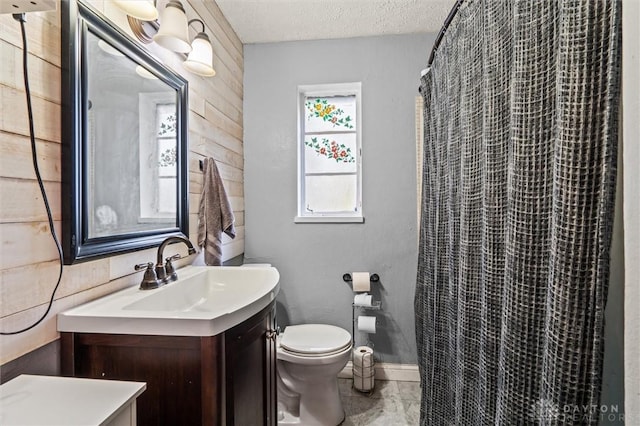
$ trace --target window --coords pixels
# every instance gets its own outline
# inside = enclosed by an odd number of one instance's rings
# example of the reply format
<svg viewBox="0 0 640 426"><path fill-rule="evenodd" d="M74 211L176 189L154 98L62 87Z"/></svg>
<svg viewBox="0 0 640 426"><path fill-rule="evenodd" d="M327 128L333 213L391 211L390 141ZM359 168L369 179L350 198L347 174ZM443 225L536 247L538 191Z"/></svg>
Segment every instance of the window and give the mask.
<svg viewBox="0 0 640 426"><path fill-rule="evenodd" d="M139 99L140 123L149 123L150 125L140 126L140 212L137 223L174 223L177 205L177 122L175 94L160 92L140 93Z"/></svg>
<svg viewBox="0 0 640 426"><path fill-rule="evenodd" d="M158 162L157 167L158 171L157 202L155 209L159 216L167 215L172 218L177 210L177 155L176 132L176 109L175 102L171 104L160 104L156 106L157 125L156 126L156 142Z"/></svg>
<svg viewBox="0 0 640 426"><path fill-rule="evenodd" d="M356 83L304 86L298 87L299 101L298 184L298 213L295 222L363 222L361 192L361 83Z"/></svg>

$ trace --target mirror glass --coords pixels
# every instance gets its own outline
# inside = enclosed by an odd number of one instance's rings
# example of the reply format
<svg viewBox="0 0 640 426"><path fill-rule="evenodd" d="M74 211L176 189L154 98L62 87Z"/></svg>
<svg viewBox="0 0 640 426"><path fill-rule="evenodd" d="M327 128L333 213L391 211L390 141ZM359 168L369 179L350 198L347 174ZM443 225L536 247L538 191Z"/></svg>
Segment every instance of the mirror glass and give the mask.
<svg viewBox="0 0 640 426"><path fill-rule="evenodd" d="M90 31L87 40L87 93L89 105L87 116L87 133L89 188L87 203L88 237L93 238L177 226L177 174L176 91L116 48Z"/></svg>
<svg viewBox="0 0 640 426"><path fill-rule="evenodd" d="M66 264L159 245L164 238L174 235L188 235L187 222L187 124L186 119L188 86L186 81L163 64L98 12L81 1L63 0L63 29L63 60L67 67L63 67L63 190L63 248Z"/></svg>

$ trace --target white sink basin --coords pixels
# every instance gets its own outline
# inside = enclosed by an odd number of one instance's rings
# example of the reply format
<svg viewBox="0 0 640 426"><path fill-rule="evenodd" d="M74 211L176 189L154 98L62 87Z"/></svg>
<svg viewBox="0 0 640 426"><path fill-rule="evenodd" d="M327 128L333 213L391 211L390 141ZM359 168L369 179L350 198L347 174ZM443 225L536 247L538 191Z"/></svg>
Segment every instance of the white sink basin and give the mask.
<svg viewBox="0 0 640 426"><path fill-rule="evenodd" d="M69 332L150 335L195 336L210 336L218 334L238 324L256 314L274 300L279 289L279 273L274 267L222 267L188 266L178 270L179 280L154 290L140 290L136 287L126 289L69 310L58 315L58 330Z"/></svg>

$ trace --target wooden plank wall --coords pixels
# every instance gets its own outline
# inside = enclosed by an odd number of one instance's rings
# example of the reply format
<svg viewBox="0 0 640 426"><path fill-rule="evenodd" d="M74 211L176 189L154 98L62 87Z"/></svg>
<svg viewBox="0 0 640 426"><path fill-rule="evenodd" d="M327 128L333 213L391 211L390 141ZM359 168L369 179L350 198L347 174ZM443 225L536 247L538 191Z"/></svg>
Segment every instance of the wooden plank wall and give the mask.
<svg viewBox="0 0 640 426"><path fill-rule="evenodd" d="M49 234L45 211L32 167L22 69L22 47L19 24L9 15L0 15L0 200L0 331L10 331L28 326L44 312L57 278L58 271L57 252ZM189 19L198 17L204 21L213 46L216 77L202 78L184 71L179 56L153 45L148 48L169 66L189 80L190 196L190 239L195 242L197 231L197 208L202 181L198 160L211 156L216 159L235 213L237 234L236 240L224 240L224 258L229 259L244 252L243 133L243 45L213 0L183 0ZM30 77L39 163L59 233L61 220L60 182L61 158L61 102L60 3L57 11L27 14ZM134 264L155 259L155 249L137 252L65 267L63 279L51 312L43 323L30 331L14 336L0 336L0 365L57 339L56 313L128 286L139 285L141 273L132 273ZM111 0L90 0L91 4L127 31L125 15L112 5ZM184 247L171 247L167 254L180 252L186 256ZM160 0L157 7L162 8L167 1Z"/></svg>

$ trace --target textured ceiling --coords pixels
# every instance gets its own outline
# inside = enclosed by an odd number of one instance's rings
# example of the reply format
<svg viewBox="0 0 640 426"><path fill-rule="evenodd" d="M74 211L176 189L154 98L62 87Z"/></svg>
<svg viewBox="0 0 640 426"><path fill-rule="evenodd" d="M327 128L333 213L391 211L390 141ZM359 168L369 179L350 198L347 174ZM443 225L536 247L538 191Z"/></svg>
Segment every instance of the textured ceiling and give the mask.
<svg viewBox="0 0 640 426"><path fill-rule="evenodd" d="M215 0L243 43L257 43L302 40L329 39L379 35L433 32L438 32L455 1L451 0Z"/></svg>

